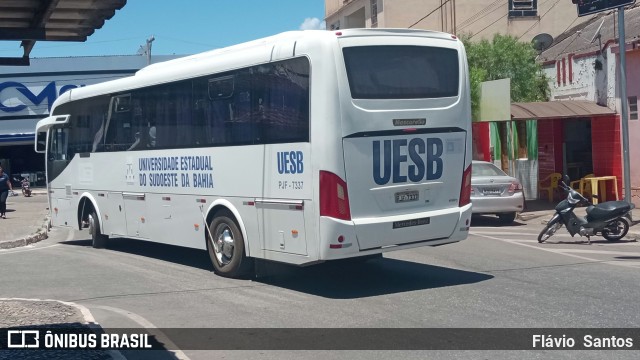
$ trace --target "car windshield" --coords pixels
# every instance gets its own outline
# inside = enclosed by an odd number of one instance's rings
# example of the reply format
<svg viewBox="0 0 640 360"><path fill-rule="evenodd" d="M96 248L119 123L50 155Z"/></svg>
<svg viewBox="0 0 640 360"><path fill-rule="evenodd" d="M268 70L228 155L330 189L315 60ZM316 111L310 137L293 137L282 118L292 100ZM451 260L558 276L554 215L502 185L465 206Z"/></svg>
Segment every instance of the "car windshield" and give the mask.
<svg viewBox="0 0 640 360"><path fill-rule="evenodd" d="M504 172L493 164L483 163L474 163L472 166L472 176L478 177L483 176L508 176Z"/></svg>

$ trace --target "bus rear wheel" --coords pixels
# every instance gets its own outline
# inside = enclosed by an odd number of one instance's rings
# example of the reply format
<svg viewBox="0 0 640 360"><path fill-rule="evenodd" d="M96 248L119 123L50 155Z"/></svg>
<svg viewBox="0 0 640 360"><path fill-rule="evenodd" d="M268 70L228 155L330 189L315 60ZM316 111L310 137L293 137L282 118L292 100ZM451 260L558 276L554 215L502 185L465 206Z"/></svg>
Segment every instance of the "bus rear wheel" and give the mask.
<svg viewBox="0 0 640 360"><path fill-rule="evenodd" d="M99 219L95 210L92 210L88 217L89 227L89 231L91 235L92 241L92 246L95 248L103 248L107 246L108 236L101 233Z"/></svg>
<svg viewBox="0 0 640 360"><path fill-rule="evenodd" d="M209 235L207 237L207 250L214 267L214 271L219 275L234 278L246 275L250 272L252 263L250 259L246 257L243 235L235 221L233 215L227 211L223 211L214 217L209 226Z"/></svg>

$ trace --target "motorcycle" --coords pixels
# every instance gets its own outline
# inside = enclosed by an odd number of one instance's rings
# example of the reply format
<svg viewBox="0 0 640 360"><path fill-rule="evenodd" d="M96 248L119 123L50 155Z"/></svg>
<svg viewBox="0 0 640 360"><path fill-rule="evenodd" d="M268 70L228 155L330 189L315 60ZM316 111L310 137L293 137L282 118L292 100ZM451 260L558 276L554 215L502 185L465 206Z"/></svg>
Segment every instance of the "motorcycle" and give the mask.
<svg viewBox="0 0 640 360"><path fill-rule="evenodd" d="M21 182L22 190L22 194L26 197L30 197L32 192L30 188L30 183L28 179L26 178L24 178Z"/></svg>
<svg viewBox="0 0 640 360"><path fill-rule="evenodd" d="M631 220L630 212L635 206L625 201L609 201L595 205L581 194L567 185L570 181L566 174L558 185L567 193L567 198L558 203L555 208L556 212L540 233L538 237L538 242L542 243L552 236L564 225L572 237L577 234L583 237L587 237L589 245L591 242L591 236L596 236L600 235L610 242L618 241L626 235L631 225ZM574 209L580 204L587 204L586 212L586 216L581 218L574 214Z"/></svg>

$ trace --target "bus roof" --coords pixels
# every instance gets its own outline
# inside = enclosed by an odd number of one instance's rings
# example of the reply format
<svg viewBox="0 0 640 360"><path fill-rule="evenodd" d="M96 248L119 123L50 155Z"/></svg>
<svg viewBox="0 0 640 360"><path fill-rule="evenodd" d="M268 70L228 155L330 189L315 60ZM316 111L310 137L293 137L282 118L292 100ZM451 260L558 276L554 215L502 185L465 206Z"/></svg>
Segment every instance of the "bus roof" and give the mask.
<svg viewBox="0 0 640 360"><path fill-rule="evenodd" d="M89 97L124 92L138 88L166 83L244 67L272 61L274 46L281 43L294 42L304 39L321 43L326 42L331 42L340 37L391 36L418 36L446 40L457 41L456 37L450 34L434 31L411 29L346 29L337 31L315 30L307 30L291 31L231 46L153 64L140 69L132 76L104 82L70 90L68 96L60 96L54 103L54 108L65 102Z"/></svg>

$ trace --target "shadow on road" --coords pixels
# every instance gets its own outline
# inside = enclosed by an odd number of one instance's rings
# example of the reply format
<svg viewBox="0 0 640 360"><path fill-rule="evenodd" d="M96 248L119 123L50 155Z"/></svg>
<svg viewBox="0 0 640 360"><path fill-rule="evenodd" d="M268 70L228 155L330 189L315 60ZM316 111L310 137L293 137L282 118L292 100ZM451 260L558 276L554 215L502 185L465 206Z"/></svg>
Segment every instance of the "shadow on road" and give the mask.
<svg viewBox="0 0 640 360"><path fill-rule="evenodd" d="M157 243L139 240L120 238L111 238L108 243L108 249L114 251L137 255L197 268L210 271L213 271L213 267L207 253L202 250L188 248ZM76 246L91 247L91 240L73 240L61 242L60 244Z"/></svg>
<svg viewBox="0 0 640 360"><path fill-rule="evenodd" d="M634 239L623 239L613 242L609 241L605 239L593 238L591 240L591 244L590 244L586 238L580 237L577 235L571 240L554 240L553 236L552 238L544 242L544 244L562 244L583 245L609 244L611 245L618 244L634 243L638 241Z"/></svg>
<svg viewBox="0 0 640 360"><path fill-rule="evenodd" d="M490 275L388 258L381 258L364 262L352 259L348 261L344 260L334 261L303 268L279 264L283 269L276 275L256 279L260 282L292 290L333 299L350 299L376 296L420 290L476 283L494 278Z"/></svg>
<svg viewBox="0 0 640 360"><path fill-rule="evenodd" d="M256 260L256 267L259 276L249 278L261 283L328 298L343 299L361 298L388 294L475 283L491 279L491 275L448 268L395 259L381 258L366 261L356 258L352 259L331 261L306 267L302 267L261 260ZM214 271L206 251L130 239L109 239L108 250L137 255L210 271ZM65 245L91 247L91 240L74 240L60 243Z"/></svg>
<svg viewBox="0 0 640 360"><path fill-rule="evenodd" d="M473 215L471 221L471 227L478 226L504 227L515 227L526 226L526 224L517 220L511 223L507 224L502 223L497 216L485 215Z"/></svg>

